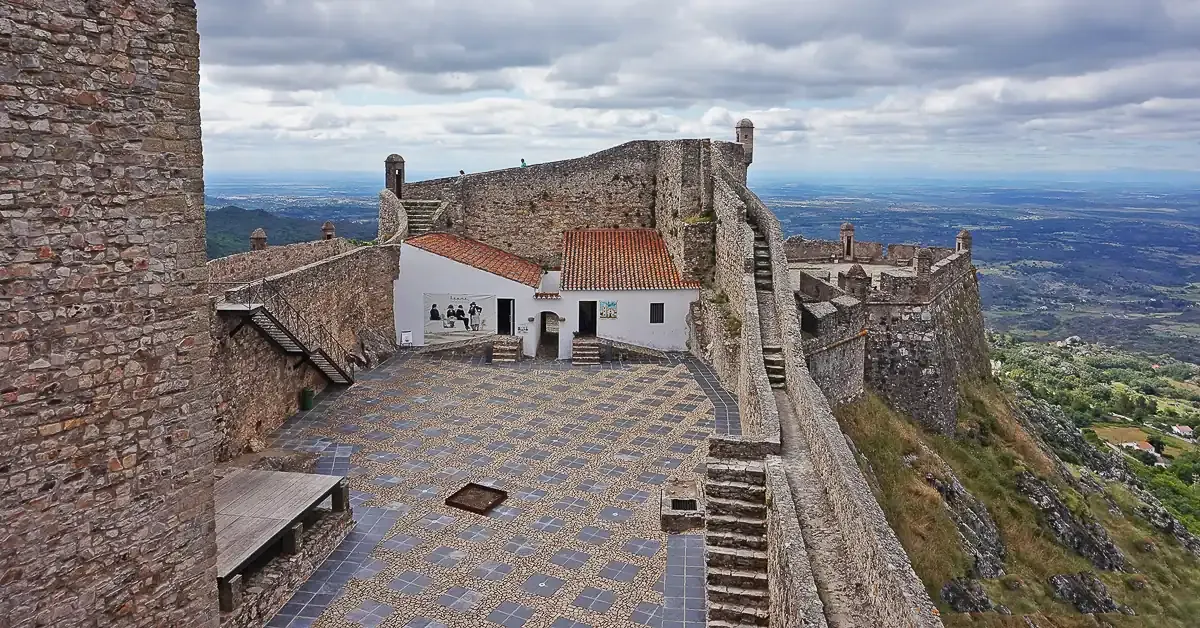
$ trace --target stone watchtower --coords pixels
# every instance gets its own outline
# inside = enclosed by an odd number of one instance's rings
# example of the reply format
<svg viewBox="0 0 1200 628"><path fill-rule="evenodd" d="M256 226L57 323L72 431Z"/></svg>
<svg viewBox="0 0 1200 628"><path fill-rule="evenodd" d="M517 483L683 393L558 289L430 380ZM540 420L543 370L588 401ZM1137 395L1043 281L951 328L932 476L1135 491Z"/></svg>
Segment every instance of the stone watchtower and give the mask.
<svg viewBox="0 0 1200 628"><path fill-rule="evenodd" d="M956 238L956 252L964 252L962 251L970 252L972 245L972 236L970 232L964 229L959 232Z"/></svg>
<svg viewBox="0 0 1200 628"><path fill-rule="evenodd" d="M402 189L405 178L405 161L403 157L397 154L391 154L386 158L385 165L385 180L386 188L392 191L397 198L402 198Z"/></svg>
<svg viewBox="0 0 1200 628"><path fill-rule="evenodd" d="M321 228L324 241L325 240L330 240L335 238L335 228L334 224L330 221L325 221Z"/></svg>
<svg viewBox="0 0 1200 628"><path fill-rule="evenodd" d="M845 273L839 273L839 288L860 301L866 302L871 286L871 279L860 264L855 264Z"/></svg>
<svg viewBox="0 0 1200 628"><path fill-rule="evenodd" d="M840 235L842 258L846 261L854 261L854 226L848 222L844 222L840 228Z"/></svg>
<svg viewBox="0 0 1200 628"><path fill-rule="evenodd" d="M744 157L744 162L747 167L752 163L753 159L754 131L754 126L751 120L744 118L737 123L735 131L736 135L736 142L743 145Z"/></svg>
<svg viewBox="0 0 1200 628"><path fill-rule="evenodd" d="M250 236L250 242L251 250L254 251L263 250L267 248L267 235L264 229L260 227L255 229Z"/></svg>

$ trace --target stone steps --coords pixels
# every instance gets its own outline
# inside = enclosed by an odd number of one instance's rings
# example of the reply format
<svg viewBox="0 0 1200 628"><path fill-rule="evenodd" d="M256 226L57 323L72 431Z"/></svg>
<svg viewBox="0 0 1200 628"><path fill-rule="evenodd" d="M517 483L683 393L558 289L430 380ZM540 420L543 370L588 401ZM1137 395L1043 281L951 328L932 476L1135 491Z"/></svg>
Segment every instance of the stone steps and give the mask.
<svg viewBox="0 0 1200 628"><path fill-rule="evenodd" d="M709 620L719 620L737 622L754 626L769 626L769 613L767 609L736 604L710 602L709 607Z"/></svg>
<svg viewBox="0 0 1200 628"><path fill-rule="evenodd" d="M736 587L744 589L762 589L768 589L767 572L754 569L736 569L728 567L715 567L709 566L707 576L709 586L722 587Z"/></svg>
<svg viewBox="0 0 1200 628"><path fill-rule="evenodd" d="M710 458L706 462L706 477L710 480L740 482L765 486L766 479L764 462L756 460L730 460Z"/></svg>
<svg viewBox="0 0 1200 628"><path fill-rule="evenodd" d="M600 364L600 348L597 342L593 339L574 339L572 346L572 354L571 359L573 365L596 365Z"/></svg>
<svg viewBox="0 0 1200 628"><path fill-rule="evenodd" d="M705 481L705 494L709 497L746 500L762 503L765 499L765 486L759 484L739 481L725 480L711 480Z"/></svg>
<svg viewBox="0 0 1200 628"><path fill-rule="evenodd" d="M707 588L709 601L714 603L729 604L747 607L765 609L769 607L769 591L761 588L747 588L723 586L713 586Z"/></svg>
<svg viewBox="0 0 1200 628"><path fill-rule="evenodd" d="M706 542L709 546L722 547L737 549L747 549L765 551L768 546L767 540L763 536L741 534L736 532L714 531L708 531L706 534Z"/></svg>
<svg viewBox="0 0 1200 628"><path fill-rule="evenodd" d="M443 201L437 200L414 200L401 200L408 219L408 227L410 237L425 234L433 228L433 217Z"/></svg>
<svg viewBox="0 0 1200 628"><path fill-rule="evenodd" d="M766 535L767 531L766 523L762 519L732 516L728 515L719 515L707 514L706 519L706 526L709 531L728 532L750 535Z"/></svg>
<svg viewBox="0 0 1200 628"><path fill-rule="evenodd" d="M762 501L755 502L739 499L719 498L710 496L708 500L707 509L710 514L721 515L749 519L763 519L766 515L766 507Z"/></svg>

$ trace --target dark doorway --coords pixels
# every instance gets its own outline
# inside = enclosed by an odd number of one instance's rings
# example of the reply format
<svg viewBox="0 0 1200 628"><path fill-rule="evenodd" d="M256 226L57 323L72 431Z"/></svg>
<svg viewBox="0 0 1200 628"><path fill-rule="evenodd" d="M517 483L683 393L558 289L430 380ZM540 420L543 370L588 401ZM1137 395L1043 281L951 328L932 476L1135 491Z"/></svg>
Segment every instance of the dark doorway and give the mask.
<svg viewBox="0 0 1200 628"><path fill-rule="evenodd" d="M586 337L595 336L597 329L596 325L597 321L597 301L581 301L579 304L579 319L578 336L582 336Z"/></svg>
<svg viewBox="0 0 1200 628"><path fill-rule="evenodd" d="M539 345L537 351L537 357L542 358L556 359L558 357L559 329L558 315L553 312L541 312L540 317L540 324Z"/></svg>
<svg viewBox="0 0 1200 628"><path fill-rule="evenodd" d="M501 298L497 300L498 316L498 334L503 335L514 335L513 323L514 321L514 300Z"/></svg>

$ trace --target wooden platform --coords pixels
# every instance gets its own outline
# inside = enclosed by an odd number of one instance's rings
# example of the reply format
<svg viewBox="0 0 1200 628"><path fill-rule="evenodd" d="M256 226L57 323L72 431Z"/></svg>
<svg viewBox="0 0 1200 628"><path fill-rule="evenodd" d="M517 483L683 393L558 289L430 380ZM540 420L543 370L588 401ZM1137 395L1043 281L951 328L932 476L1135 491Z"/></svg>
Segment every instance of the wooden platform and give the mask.
<svg viewBox="0 0 1200 628"><path fill-rule="evenodd" d="M293 529L305 513L332 495L334 510L348 509L348 492L342 476L336 476L242 469L233 469L216 483L215 492L216 516L217 568L218 580L224 581L237 574L248 564L280 538L298 531Z"/></svg>

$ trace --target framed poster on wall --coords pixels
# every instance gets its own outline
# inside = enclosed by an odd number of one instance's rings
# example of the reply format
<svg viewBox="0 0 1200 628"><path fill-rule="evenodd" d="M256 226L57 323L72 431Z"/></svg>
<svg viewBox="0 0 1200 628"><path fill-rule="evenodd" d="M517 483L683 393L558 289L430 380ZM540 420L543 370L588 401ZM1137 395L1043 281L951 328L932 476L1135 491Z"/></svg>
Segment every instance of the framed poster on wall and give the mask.
<svg viewBox="0 0 1200 628"><path fill-rule="evenodd" d="M598 318L603 319L617 319L617 301L598 301Z"/></svg>

